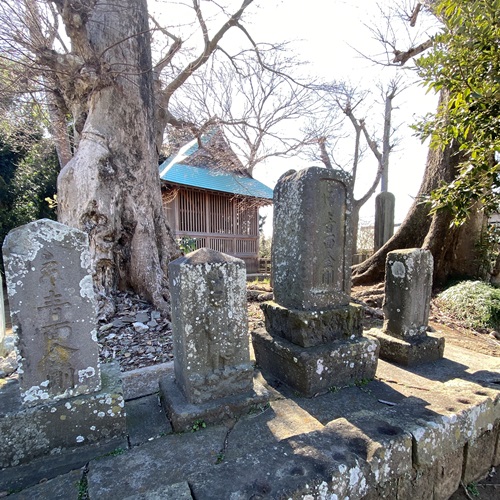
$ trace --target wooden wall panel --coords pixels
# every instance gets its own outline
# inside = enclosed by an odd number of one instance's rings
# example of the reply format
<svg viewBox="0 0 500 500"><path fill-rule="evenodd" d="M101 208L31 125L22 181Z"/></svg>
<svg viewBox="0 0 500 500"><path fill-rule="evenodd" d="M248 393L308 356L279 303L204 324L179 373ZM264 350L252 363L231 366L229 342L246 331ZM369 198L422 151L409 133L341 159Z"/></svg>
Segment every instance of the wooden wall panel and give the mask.
<svg viewBox="0 0 500 500"><path fill-rule="evenodd" d="M168 221L176 238L187 237L196 238L196 248L206 247L244 259L247 264L247 272L257 272L259 231L258 224L258 207L244 199L228 195L180 187L176 187L176 193L172 196L173 191L164 191L164 207Z"/></svg>

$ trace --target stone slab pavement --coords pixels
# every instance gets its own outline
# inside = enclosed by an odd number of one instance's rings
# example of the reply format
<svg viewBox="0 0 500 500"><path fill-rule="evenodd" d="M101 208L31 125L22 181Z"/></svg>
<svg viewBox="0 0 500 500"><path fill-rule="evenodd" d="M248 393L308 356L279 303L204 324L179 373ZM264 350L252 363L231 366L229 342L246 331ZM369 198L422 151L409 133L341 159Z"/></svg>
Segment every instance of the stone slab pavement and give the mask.
<svg viewBox="0 0 500 500"><path fill-rule="evenodd" d="M174 434L159 408L154 380L172 368L171 364L164 365L153 374L143 397L130 385L140 378L139 373L124 379L125 392L135 397L127 401L129 447L89 461L84 467L9 495L8 499L122 499L223 500L287 498L310 500L317 498L396 498L429 499L447 498L459 485L464 450L482 433L495 442L485 447L499 458L500 396L500 360L453 346L447 346L442 360L406 369L380 360L375 380L345 388L333 387L327 395L310 398L300 397L275 380L265 380L258 374L259 380L268 384L273 399L238 420L189 432ZM414 490L403 490L396 478L411 477L416 463L423 471L431 471L439 457L452 457L440 464L443 480L422 483L413 475ZM398 484L398 493L380 493L381 485Z"/></svg>

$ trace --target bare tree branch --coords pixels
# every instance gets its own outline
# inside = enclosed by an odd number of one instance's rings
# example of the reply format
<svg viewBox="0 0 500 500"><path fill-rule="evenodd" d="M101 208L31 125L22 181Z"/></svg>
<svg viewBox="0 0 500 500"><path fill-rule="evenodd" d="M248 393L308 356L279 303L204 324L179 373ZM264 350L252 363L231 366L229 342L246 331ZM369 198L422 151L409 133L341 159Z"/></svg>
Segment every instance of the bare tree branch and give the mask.
<svg viewBox="0 0 500 500"><path fill-rule="evenodd" d="M325 142L326 144L326 139L325 137L322 137L318 138L318 143L320 150L320 156L322 161L327 168L333 169L333 167L326 149Z"/></svg>
<svg viewBox="0 0 500 500"><path fill-rule="evenodd" d="M434 41L432 38L422 43L415 47L410 48L406 51L400 51L396 49L393 50L395 56L393 62L398 64L403 65L410 59L422 53L433 45Z"/></svg>
<svg viewBox="0 0 500 500"><path fill-rule="evenodd" d="M182 39L178 37L173 34L168 30L160 26L158 22L154 18L150 16L151 21L152 21L156 28L158 30L162 33L169 38L173 40L173 44L169 49L166 55L154 66L154 70L155 74L159 76L162 70L171 62L174 57L182 47Z"/></svg>
<svg viewBox="0 0 500 500"><path fill-rule="evenodd" d="M411 27L415 27L418 16L419 13L422 7L422 3L418 2L415 7L410 19L410 25Z"/></svg>
<svg viewBox="0 0 500 500"><path fill-rule="evenodd" d="M178 89L187 81L189 77L207 61L210 56L216 49L219 42L228 30L232 27L238 25L238 22L246 8L254 1L252 0L244 0L238 11L234 14L220 27L211 40L205 38L205 47L201 54L187 65L166 87L161 93L159 101L161 106L166 109L171 96ZM198 1L194 0L196 6Z"/></svg>

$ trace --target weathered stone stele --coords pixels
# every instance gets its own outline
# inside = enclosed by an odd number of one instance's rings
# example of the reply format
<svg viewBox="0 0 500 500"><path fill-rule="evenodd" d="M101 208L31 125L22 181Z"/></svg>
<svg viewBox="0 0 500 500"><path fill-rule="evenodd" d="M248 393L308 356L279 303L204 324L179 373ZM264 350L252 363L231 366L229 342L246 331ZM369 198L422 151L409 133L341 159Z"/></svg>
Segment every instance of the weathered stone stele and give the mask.
<svg viewBox="0 0 500 500"><path fill-rule="evenodd" d="M274 192L274 229L272 253L274 301L262 304L267 328L252 331L253 344L257 363L261 368L306 396L313 396L334 387L346 386L359 380L373 378L378 360L378 342L362 337L362 307L350 303L350 271L352 244L351 227L351 209L352 203L351 180L344 172L312 166L298 172L290 171L280 178Z"/></svg>
<svg viewBox="0 0 500 500"><path fill-rule="evenodd" d="M39 403L45 400L65 398L91 393L100 389L100 378L96 332L95 301L91 274L87 234L51 220L43 219L15 229L8 234L3 245L3 251L13 332L17 338L18 368L21 395L23 403Z"/></svg>
<svg viewBox="0 0 500 500"><path fill-rule="evenodd" d="M244 261L206 248L202 248L174 261L169 264L169 276L172 299L172 325L174 345L174 373L160 378L160 398L175 432L190 430L196 422L202 421L206 424L220 423L224 418L235 418L247 413L253 407L267 402L270 394L261 384L253 379L254 369L250 361L246 297L246 271Z"/></svg>
<svg viewBox="0 0 500 500"><path fill-rule="evenodd" d="M385 296L383 306L385 319L382 331L372 330L368 332L380 341L380 357L384 359L408 366L439 359L443 357L444 349L444 337L427 333L432 286L433 266L433 258L431 253L427 250L416 248L389 252L386 261Z"/></svg>
<svg viewBox="0 0 500 500"><path fill-rule="evenodd" d="M246 300L246 274L245 265L242 260L206 248L202 248L170 263L169 268L169 276L171 284L174 349L174 368L176 380L189 402L198 403L248 391L252 388L253 368L250 362Z"/></svg>
<svg viewBox="0 0 500 500"><path fill-rule="evenodd" d="M314 310L348 304L350 295L350 275L352 239L351 222L352 199L349 176L341 171L316 167L312 167L298 171L289 171L280 178L274 191L273 252L272 256L273 286L275 301L284 307L293 309Z"/></svg>
<svg viewBox="0 0 500 500"><path fill-rule="evenodd" d="M383 308L385 318L383 332L402 339L409 339L426 334L428 323L431 294L432 290L433 260L432 254L427 250L416 248L389 252L386 261L385 296Z"/></svg>

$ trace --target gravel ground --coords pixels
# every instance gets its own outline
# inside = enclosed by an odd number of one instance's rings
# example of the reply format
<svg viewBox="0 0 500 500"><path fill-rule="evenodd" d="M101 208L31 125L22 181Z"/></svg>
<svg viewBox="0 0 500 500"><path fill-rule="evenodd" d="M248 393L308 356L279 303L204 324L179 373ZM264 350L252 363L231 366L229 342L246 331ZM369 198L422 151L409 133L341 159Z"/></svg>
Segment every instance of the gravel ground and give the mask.
<svg viewBox="0 0 500 500"><path fill-rule="evenodd" d="M100 361L104 363L114 361L119 362L122 372L166 362L173 359L173 353L171 323L168 318L150 304L131 293L126 292L116 295L116 314L109 323L101 322L98 331L98 339L100 350Z"/></svg>
<svg viewBox="0 0 500 500"><path fill-rule="evenodd" d="M173 359L173 352L171 324L168 318L150 304L132 293L127 292L116 295L116 314L110 322L101 322L98 329L98 339L100 350L100 361L104 363L114 361L119 363L122 371L126 371L167 362ZM259 303L272 297L271 290L268 285L249 285L248 289L249 321L250 325L263 321Z"/></svg>

